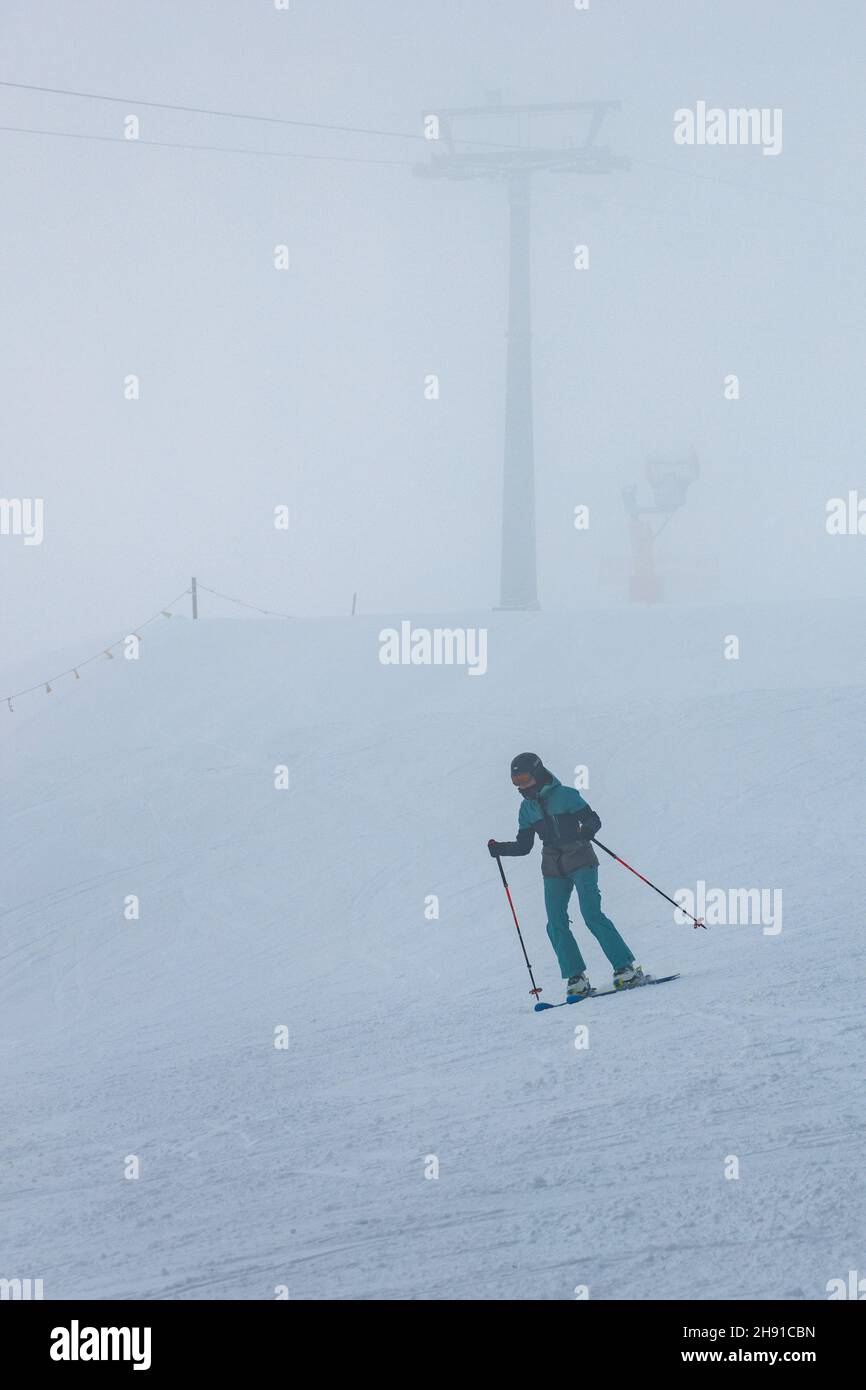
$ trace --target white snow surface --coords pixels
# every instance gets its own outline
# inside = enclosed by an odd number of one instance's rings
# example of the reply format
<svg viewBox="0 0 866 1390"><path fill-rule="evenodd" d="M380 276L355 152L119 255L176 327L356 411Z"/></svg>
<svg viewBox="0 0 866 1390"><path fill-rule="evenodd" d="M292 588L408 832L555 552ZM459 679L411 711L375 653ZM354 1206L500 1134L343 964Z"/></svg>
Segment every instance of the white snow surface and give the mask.
<svg viewBox="0 0 866 1390"><path fill-rule="evenodd" d="M2 712L4 899L0 928L0 1039L3 1053L0 1277L43 1278L46 1298L272 1299L281 1284L293 1299L570 1299L586 1284L591 1299L825 1298L827 1280L866 1270L864 1046L864 606L686 606L560 614L411 615L415 625L488 628L489 672L477 678L458 667L385 667L378 660L380 630L410 615L323 621L167 621L147 629L138 663L116 657ZM586 763L603 840L667 891L694 886L782 889L783 927L776 936L755 925L678 926L667 903L602 855L602 901L647 971L683 974L672 984L538 1014L487 838L512 838L519 804L507 774L512 755L534 749L566 783ZM564 996L544 927L539 851L506 865L535 973L551 1003ZM575 928L595 984L609 983L608 963L579 920ZM740 637L740 660L723 659L726 635ZM289 767L290 790L274 789L277 765ZM124 901L139 896L140 920L125 920ZM440 917L427 920L424 900L436 894ZM575 1047L575 1028L587 1025L589 1047ZM141 1176L123 1175L134 1154Z"/></svg>

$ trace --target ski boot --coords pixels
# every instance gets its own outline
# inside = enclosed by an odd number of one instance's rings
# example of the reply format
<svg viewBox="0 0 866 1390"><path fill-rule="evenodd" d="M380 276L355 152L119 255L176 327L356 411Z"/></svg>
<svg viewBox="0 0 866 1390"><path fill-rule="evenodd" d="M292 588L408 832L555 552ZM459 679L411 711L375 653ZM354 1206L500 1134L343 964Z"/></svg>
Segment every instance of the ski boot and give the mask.
<svg viewBox="0 0 866 1390"><path fill-rule="evenodd" d="M574 1002L587 996L591 993L591 986L587 974L584 972L578 975L570 977L567 982L566 999L567 1002Z"/></svg>
<svg viewBox="0 0 866 1390"><path fill-rule="evenodd" d="M647 982L642 967L632 962L615 970L613 976L613 988L617 990L633 988Z"/></svg>

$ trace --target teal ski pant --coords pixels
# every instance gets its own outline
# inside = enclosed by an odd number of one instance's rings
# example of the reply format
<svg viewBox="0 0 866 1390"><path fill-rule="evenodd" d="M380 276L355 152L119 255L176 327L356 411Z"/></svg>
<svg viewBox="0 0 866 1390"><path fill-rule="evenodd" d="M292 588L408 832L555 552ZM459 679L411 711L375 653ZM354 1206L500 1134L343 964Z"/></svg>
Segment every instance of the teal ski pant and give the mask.
<svg viewBox="0 0 866 1390"><path fill-rule="evenodd" d="M634 956L610 920L602 911L598 880L598 865L591 865L576 870L567 878L544 878L545 905L547 912L547 932L559 963L562 977L566 979L584 972L586 968L582 954L570 929L567 908L572 889L576 889L581 913L586 926L596 938L610 963L616 969L632 963Z"/></svg>

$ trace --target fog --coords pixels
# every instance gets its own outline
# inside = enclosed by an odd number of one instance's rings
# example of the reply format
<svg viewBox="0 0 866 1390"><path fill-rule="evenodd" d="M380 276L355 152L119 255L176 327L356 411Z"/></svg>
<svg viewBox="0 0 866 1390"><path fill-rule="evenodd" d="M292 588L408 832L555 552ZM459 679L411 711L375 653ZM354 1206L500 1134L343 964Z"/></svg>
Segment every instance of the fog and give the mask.
<svg viewBox="0 0 866 1390"><path fill-rule="evenodd" d="M362 612L487 611L499 603L509 212L501 178L417 178L442 144L424 138L424 118L448 107L613 101L597 141L631 166L598 175L540 170L532 178L532 295L538 594L545 611L629 601L631 554L623 487L650 501L646 459L697 457L701 471L655 544L668 601L863 596L864 536L827 534L827 501L863 494L863 160L862 5L680 0L594 0L582 11L570 0L293 0L285 11L268 0L154 0L142 5L4 0L1 79L2 128L3 498L44 501L42 543L0 535L3 667L73 644L118 636L186 587L190 578L258 606L309 616ZM781 113L781 147L676 143L675 112L701 104ZM586 119L568 112L517 125L500 108L462 137L503 144L581 141ZM205 594L207 614L240 615L243 611ZM588 247L588 268L575 268L575 246ZM288 507L288 529L274 527L276 507ZM588 527L574 528L576 506L588 507ZM287 247L288 270L275 266L275 247ZM726 398L729 376L738 377L739 399Z"/></svg>

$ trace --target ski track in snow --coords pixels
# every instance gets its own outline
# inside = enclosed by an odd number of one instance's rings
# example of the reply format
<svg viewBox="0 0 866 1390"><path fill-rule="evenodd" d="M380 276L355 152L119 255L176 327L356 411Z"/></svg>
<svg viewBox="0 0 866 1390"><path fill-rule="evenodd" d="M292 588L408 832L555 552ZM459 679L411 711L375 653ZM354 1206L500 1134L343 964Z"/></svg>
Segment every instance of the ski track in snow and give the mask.
<svg viewBox="0 0 866 1390"><path fill-rule="evenodd" d="M706 609L564 617L489 615L491 670L483 681L452 670L384 670L376 661L378 620L337 625L187 624L153 635L139 670L53 698L3 735L8 785L6 903L0 923L4 1122L0 1157L4 1277L43 1277L47 1298L269 1298L284 1283L293 1299L568 1299L585 1283L592 1298L824 1298L827 1280L865 1267L863 934L854 887L862 881L863 684L862 655L843 648L846 621L759 607L719 618L719 633L748 633L761 660L730 665L689 638L707 628ZM672 985L534 1015L524 966L486 838L510 836L517 815L506 766L520 748L537 746L564 781L576 761L588 763L604 840L662 886L782 887L783 932L765 936L759 926L677 927L664 903L611 861L600 867L604 904L649 971L683 973ZM538 850L507 870L543 999L562 997L543 923ZM580 923L578 935L595 983L607 983L605 960ZM294 791L274 791L273 766L288 763ZM807 685L799 652L805 644L823 684ZM140 895L141 921L124 920L123 899ZM424 897L439 894L440 919L424 919ZM140 1157L140 1179L123 1180L128 1154ZM740 1180L724 1180L726 1156L739 1157ZM589 1049L575 1049L575 1027L589 1025ZM439 1180L424 1179L427 1155L439 1158ZM291 1033L287 1051L272 1045L279 1024ZM581 650L597 654L588 677Z"/></svg>

